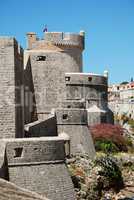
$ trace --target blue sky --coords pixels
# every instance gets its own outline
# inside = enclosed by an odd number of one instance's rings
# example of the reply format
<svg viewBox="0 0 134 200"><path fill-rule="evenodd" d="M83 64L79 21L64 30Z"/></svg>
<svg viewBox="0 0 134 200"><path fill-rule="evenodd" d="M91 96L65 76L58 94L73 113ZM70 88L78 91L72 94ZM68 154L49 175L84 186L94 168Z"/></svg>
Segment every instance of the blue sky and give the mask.
<svg viewBox="0 0 134 200"><path fill-rule="evenodd" d="M125 81L129 81L134 75L134 0L0 0L0 35L8 35L15 36L21 45L25 48L26 46L26 39L25 34L31 31L37 33L39 37L43 37L43 29L45 24L49 25L48 26L48 31L78 32L83 29L86 33L86 48L84 52L84 60L83 64L84 68L84 72L102 73L105 69L109 70L110 78L110 83L115 83Z"/></svg>

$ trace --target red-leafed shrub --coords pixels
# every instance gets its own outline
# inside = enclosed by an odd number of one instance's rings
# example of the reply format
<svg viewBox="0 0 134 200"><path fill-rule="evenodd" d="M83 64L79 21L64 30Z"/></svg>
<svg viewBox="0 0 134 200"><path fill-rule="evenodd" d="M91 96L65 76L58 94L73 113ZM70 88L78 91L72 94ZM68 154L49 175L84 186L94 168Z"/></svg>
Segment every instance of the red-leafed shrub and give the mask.
<svg viewBox="0 0 134 200"><path fill-rule="evenodd" d="M123 129L122 127L118 125L106 124L98 124L94 125L89 127L89 128L91 132L94 142L96 149L96 150L113 151L127 151L126 139L124 138L123 133Z"/></svg>

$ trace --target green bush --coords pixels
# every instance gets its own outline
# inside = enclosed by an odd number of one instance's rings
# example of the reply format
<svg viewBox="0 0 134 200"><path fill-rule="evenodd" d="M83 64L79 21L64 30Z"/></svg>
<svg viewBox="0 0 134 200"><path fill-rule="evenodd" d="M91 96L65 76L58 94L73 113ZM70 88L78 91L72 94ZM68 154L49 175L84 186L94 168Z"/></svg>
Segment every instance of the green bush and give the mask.
<svg viewBox="0 0 134 200"><path fill-rule="evenodd" d="M95 165L98 166L102 167L101 168L100 172L99 170L99 175L105 177L106 179L107 182L108 180L108 185L107 185L110 189L111 187L113 188L117 191L124 187L124 185L121 171L114 158L110 156L103 156L99 158L98 157L95 161Z"/></svg>
<svg viewBox="0 0 134 200"><path fill-rule="evenodd" d="M97 124L90 127L90 131L92 135L95 146L97 151L103 151L104 153L108 152L109 153L114 153L119 151L126 152L128 151L128 147L124 136L124 130L121 126L109 124Z"/></svg>
<svg viewBox="0 0 134 200"><path fill-rule="evenodd" d="M99 139L95 141L95 147L96 151L101 151L105 153L116 153L120 151L120 150L117 145L113 142L109 140L101 139Z"/></svg>
<svg viewBox="0 0 134 200"><path fill-rule="evenodd" d="M96 151L100 152L99 151L104 153L109 154L121 152L134 152L134 148L133 144L132 139L128 137L124 137L124 144L120 144L109 139L105 139L103 138L98 139L94 142Z"/></svg>
<svg viewBox="0 0 134 200"><path fill-rule="evenodd" d="M116 159L112 157L107 155L95 158L96 159L92 162L86 154L84 155L79 155L75 156L75 162L67 164L69 170L71 175L72 180L74 185L77 198L75 199L80 200L98 200L103 199L106 193L110 191L114 195L115 193L120 191L124 186L121 169L120 168Z"/></svg>

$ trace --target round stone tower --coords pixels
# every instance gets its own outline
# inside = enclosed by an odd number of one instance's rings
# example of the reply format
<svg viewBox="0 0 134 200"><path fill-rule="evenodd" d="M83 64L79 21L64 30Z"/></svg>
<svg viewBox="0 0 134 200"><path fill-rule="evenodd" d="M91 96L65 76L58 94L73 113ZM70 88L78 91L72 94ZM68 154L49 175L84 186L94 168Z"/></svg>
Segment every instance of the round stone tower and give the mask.
<svg viewBox="0 0 134 200"><path fill-rule="evenodd" d="M84 31L80 31L80 33L78 34L69 33L57 32L47 32L45 33L45 37L42 41L37 38L35 33L27 33L27 37L28 41L27 42L28 46L28 50L33 52L38 51L39 55L42 56L47 56L46 57L46 61L55 61L55 64L60 65L62 64L62 68L63 68L65 72L82 72L82 52L84 48L84 43L85 35ZM47 58L48 55L45 55L43 54L48 53L49 51L50 56L54 53L54 57L52 56L53 59L49 60ZM55 55L57 53L56 52L61 54L59 54ZM37 61L41 61L41 58L40 56L40 59L40 60ZM43 57L42 58L42 62L43 61ZM64 64L63 62L64 60Z"/></svg>
<svg viewBox="0 0 134 200"><path fill-rule="evenodd" d="M28 48L25 52L25 61L26 65L25 68L26 72L31 67L32 74L31 81L33 81L35 98L36 102L38 118L44 119L45 114L49 114L53 108L59 108L60 102L64 101L66 95L65 73L70 72L82 72L82 52L84 48L84 41L85 35L84 31L80 31L80 33L78 34L58 32L45 32L45 38L42 40L37 39L34 33L27 33L28 39Z"/></svg>

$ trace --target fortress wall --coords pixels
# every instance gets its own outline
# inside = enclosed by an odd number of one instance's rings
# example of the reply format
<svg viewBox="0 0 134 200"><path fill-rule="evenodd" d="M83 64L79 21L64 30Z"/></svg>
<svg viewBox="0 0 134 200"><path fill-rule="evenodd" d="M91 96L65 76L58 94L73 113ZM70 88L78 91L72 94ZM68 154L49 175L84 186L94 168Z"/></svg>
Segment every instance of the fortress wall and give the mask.
<svg viewBox="0 0 134 200"><path fill-rule="evenodd" d="M59 134L64 133L68 134L70 138L70 146L71 154L76 155L74 154L81 153L85 153L89 155L92 159L95 155L95 151L92 138L87 125L87 113L85 109L80 109L73 108L69 109L60 109L56 110L57 124L58 132Z"/></svg>
<svg viewBox="0 0 134 200"><path fill-rule="evenodd" d="M63 40L68 40L73 42L71 43L75 42L79 44L78 46L84 48L83 43L85 38L84 37L84 36L79 34L78 36L78 34L68 33L64 33L63 36Z"/></svg>
<svg viewBox="0 0 134 200"><path fill-rule="evenodd" d="M24 72L23 65L23 50L18 44L16 40L15 39L14 48L14 62L15 78L15 101L16 105L15 110L15 115L17 123L16 124L16 137L23 137L24 135L24 75L23 70Z"/></svg>
<svg viewBox="0 0 134 200"><path fill-rule="evenodd" d="M59 125L65 125L63 124L68 125L69 123L69 125L73 124L78 125L82 124L80 125L86 125L87 123L87 113L85 109L69 108L61 109L63 108L59 109L56 111L57 123Z"/></svg>
<svg viewBox="0 0 134 200"><path fill-rule="evenodd" d="M10 181L5 181L4 179L0 179L0 196L1 200L8 200L6 199L15 200L34 200L32 199L37 200L51 200L49 199L48 199L37 194L37 193L29 191L25 189L19 187L14 184L9 182Z"/></svg>
<svg viewBox="0 0 134 200"><path fill-rule="evenodd" d="M76 46L82 49L84 48L84 36L82 35L70 33L56 32L46 32L45 35L45 41L53 42L54 44L59 45L69 45Z"/></svg>
<svg viewBox="0 0 134 200"><path fill-rule="evenodd" d="M55 161L64 161L65 157L64 148L64 144L63 140L58 138L59 137L54 137L50 138L46 137L44 138L28 138L12 140L8 142L7 143L6 151L7 155L8 162L9 166L15 166L20 164L21 165L31 163L31 164L44 162Z"/></svg>
<svg viewBox="0 0 134 200"><path fill-rule="evenodd" d="M92 137L87 125L74 125L76 124L71 125L67 124L69 125L58 125L58 130L59 134L61 133L65 133L69 135L70 139L70 149L71 155L83 154L87 154L92 160L95 156L95 151L93 142Z"/></svg>
<svg viewBox="0 0 134 200"><path fill-rule="evenodd" d="M84 44L85 36L84 38L85 33L82 31L78 34L71 33L55 32L45 32L44 37L45 38L41 40L40 41L37 37L35 33L31 32L27 33L27 37L28 49L38 48L36 47L39 45L40 43L40 45L44 43L44 42L50 44L50 43L56 45L56 46L60 46L61 45L66 46L70 45L75 47L76 49L76 47L80 49L84 49Z"/></svg>
<svg viewBox="0 0 134 200"><path fill-rule="evenodd" d="M59 108L75 108L82 109L83 107L83 110L86 106L85 100L76 100L76 102L73 98L73 100L66 100L62 102L60 102L60 104Z"/></svg>
<svg viewBox="0 0 134 200"><path fill-rule="evenodd" d="M106 108L107 106L107 78L102 76L89 74L71 73L66 73L65 76L66 83L67 97L66 95L67 100L80 100L84 99L86 102L86 107L88 108L92 106L93 105L95 105L101 108Z"/></svg>
<svg viewBox="0 0 134 200"><path fill-rule="evenodd" d="M93 105L95 105L101 108L106 108L107 106L107 97L106 88L103 89L102 87L98 86L76 85L67 85L66 90L66 96L67 100L74 100L76 101L85 100L86 104L86 108L88 108L92 106Z"/></svg>
<svg viewBox="0 0 134 200"><path fill-rule="evenodd" d="M32 52L30 56L31 63L32 69L33 80L35 92L35 98L37 105L37 110L38 114L41 113L50 112L52 108L57 108L55 107L59 106L59 102L64 101L66 95L64 94L66 93L65 86L65 78L64 76L65 72L69 72L70 71L75 72L79 72L81 67L81 58L79 57L80 53L79 51L77 55L77 53L72 51L66 52L47 52L44 51L40 52ZM37 60L39 56L43 56L46 58L45 61L37 61Z"/></svg>
<svg viewBox="0 0 134 200"><path fill-rule="evenodd" d="M22 187L31 191L33 191L52 200L75 200L75 197L73 189L73 184L72 184L70 176L65 165L66 164L58 163L56 164L43 164L39 165L23 166L14 167L10 168L10 173L12 177L11 181L18 185L18 186ZM23 174L23 177L20 176L20 173Z"/></svg>
<svg viewBox="0 0 134 200"><path fill-rule="evenodd" d="M28 49L31 49L33 45L37 40L37 37L35 33L34 32L31 32L27 33L27 45Z"/></svg>
<svg viewBox="0 0 134 200"><path fill-rule="evenodd" d="M46 41L59 41L63 39L63 32L45 32L44 36Z"/></svg>
<svg viewBox="0 0 134 200"><path fill-rule="evenodd" d="M31 62L29 56L27 52L25 52L24 57L24 106L25 104L24 109L24 117L25 115L24 119L25 124L27 124L37 120L38 119L37 116L36 105L34 91L33 78L31 66Z"/></svg>
<svg viewBox="0 0 134 200"><path fill-rule="evenodd" d="M52 117L44 121L36 121L29 124L25 125L25 130L27 131L26 133L26 137L42 137L51 136L49 137L53 136L57 136L57 129L56 118L54 117Z"/></svg>
<svg viewBox="0 0 134 200"><path fill-rule="evenodd" d="M88 112L88 125L91 126L95 124L107 123L107 112L103 113L104 112L96 112L94 109L94 112Z"/></svg>
<svg viewBox="0 0 134 200"><path fill-rule="evenodd" d="M6 153L8 162L9 172L9 180L19 186L29 190L34 191L53 200L74 200L75 198L72 181L65 165L64 161L65 157L64 142L62 139L58 139L58 137L50 137L48 138L38 138L40 139L35 138L19 140L15 140L7 143Z"/></svg>
<svg viewBox="0 0 134 200"><path fill-rule="evenodd" d="M92 85L102 85L107 86L107 78L101 75L99 75L88 73L75 73L69 72L71 73L66 73L65 75L66 77L70 77L70 81L69 79L68 84L77 84Z"/></svg>
<svg viewBox="0 0 134 200"><path fill-rule="evenodd" d="M108 107L108 91L107 93L108 86L107 81L107 77L95 74L85 73L67 73L65 74L66 88L66 99L69 101L85 101L86 107L86 109L92 108L92 107L96 106L98 110L97 112L96 109L93 108L91 112L89 110L88 115L88 125L99 123L114 123L113 120L113 116L112 112ZM100 108L100 112L99 110Z"/></svg>
<svg viewBox="0 0 134 200"><path fill-rule="evenodd" d="M6 142L5 142L2 140L0 140L0 178L2 178L8 180L8 171L7 162L5 154L6 148Z"/></svg>
<svg viewBox="0 0 134 200"><path fill-rule="evenodd" d="M28 45L29 43L28 49L25 53L25 60L28 60L24 63L26 64L25 70L29 67L26 65L31 65L32 77L34 88L35 98L35 102L37 106L38 120L45 120L50 115L51 109L59 107L60 102L65 101L66 97L66 92L65 79L64 74L67 72L82 72L82 51L84 48L84 33L80 31L80 34L76 34L59 32L45 32L45 38L42 40L38 40L35 33L27 33L28 39ZM34 114L26 109L25 115L27 119L26 122L30 122L29 119ZM30 83L26 84L30 86Z"/></svg>
<svg viewBox="0 0 134 200"><path fill-rule="evenodd" d="M22 81L22 75L21 73L23 69L22 66L23 63L22 58L23 60L22 53L22 49L19 53L17 46L17 42L13 39L15 38L6 37L4 38L0 38L0 138L4 138L19 137L23 135L22 129L23 127L23 121L22 123L23 114L22 107L17 108L16 106L15 108L15 103L18 103L20 100L20 88ZM19 94L17 94L17 89L19 92ZM17 57L16 58L13 56L17 55ZM17 88L14 86L18 86Z"/></svg>

